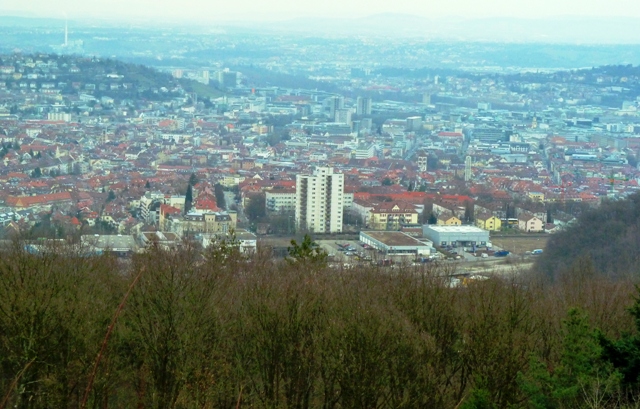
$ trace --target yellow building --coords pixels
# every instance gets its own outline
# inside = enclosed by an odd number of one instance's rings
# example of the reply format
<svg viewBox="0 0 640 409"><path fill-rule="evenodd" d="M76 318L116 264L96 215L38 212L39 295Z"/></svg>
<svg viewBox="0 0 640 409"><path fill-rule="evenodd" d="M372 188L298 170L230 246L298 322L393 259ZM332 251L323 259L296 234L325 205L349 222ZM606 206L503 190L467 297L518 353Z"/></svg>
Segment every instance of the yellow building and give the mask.
<svg viewBox="0 0 640 409"><path fill-rule="evenodd" d="M441 213L438 217L437 221L437 225L456 226L458 226L462 224L461 220L452 214L450 213Z"/></svg>
<svg viewBox="0 0 640 409"><path fill-rule="evenodd" d="M221 186L229 187L238 186L240 182L244 181L245 178L242 176L234 174L230 175L226 175L220 182Z"/></svg>
<svg viewBox="0 0 640 409"><path fill-rule="evenodd" d="M544 224L542 220L535 216L529 213L522 213L518 218L518 227L521 231L530 232L540 232L544 231Z"/></svg>
<svg viewBox="0 0 640 409"><path fill-rule="evenodd" d="M544 202L545 198L545 197L544 193L540 192L530 192L529 191L528 196L532 201L537 202Z"/></svg>
<svg viewBox="0 0 640 409"><path fill-rule="evenodd" d="M413 224L418 224L418 213L414 206L410 204L402 202L386 202L378 205L369 211L369 227L376 230L398 230L402 225Z"/></svg>
<svg viewBox="0 0 640 409"><path fill-rule="evenodd" d="M230 212L216 212L197 214L188 214L181 217L169 218L165 220L165 229L183 235L189 233L227 233L236 229L237 219L237 213L232 211Z"/></svg>
<svg viewBox="0 0 640 409"><path fill-rule="evenodd" d="M482 229L490 231L500 231L502 226L501 220L497 217L491 214L481 214L476 217L476 223L475 221L476 226Z"/></svg>

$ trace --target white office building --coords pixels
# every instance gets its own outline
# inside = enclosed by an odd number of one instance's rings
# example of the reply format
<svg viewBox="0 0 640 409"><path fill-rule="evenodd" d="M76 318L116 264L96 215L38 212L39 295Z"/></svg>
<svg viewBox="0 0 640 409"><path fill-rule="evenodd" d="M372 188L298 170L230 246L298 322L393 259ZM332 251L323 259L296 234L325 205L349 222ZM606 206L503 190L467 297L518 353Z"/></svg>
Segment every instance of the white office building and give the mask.
<svg viewBox="0 0 640 409"><path fill-rule="evenodd" d="M351 109L339 109L335 111L335 122L337 123L341 123L349 125L351 128L352 124L352 113Z"/></svg>
<svg viewBox="0 0 640 409"><path fill-rule="evenodd" d="M296 206L296 200L297 194L294 189L283 189L279 190L265 191L266 198L265 196L266 211L271 214L276 213L295 212Z"/></svg>
<svg viewBox="0 0 640 409"><path fill-rule="evenodd" d="M332 167L316 167L312 175L297 175L296 182L296 207L295 218L297 228L319 233L333 233L342 231L342 219L344 203L344 175L335 173Z"/></svg>

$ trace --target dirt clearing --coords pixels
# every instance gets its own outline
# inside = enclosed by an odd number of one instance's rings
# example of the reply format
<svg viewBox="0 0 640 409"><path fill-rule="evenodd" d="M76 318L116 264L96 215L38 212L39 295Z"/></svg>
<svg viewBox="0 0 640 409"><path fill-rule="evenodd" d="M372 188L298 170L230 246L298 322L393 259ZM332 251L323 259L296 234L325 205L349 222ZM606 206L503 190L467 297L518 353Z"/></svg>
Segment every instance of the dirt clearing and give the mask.
<svg viewBox="0 0 640 409"><path fill-rule="evenodd" d="M493 245L509 251L512 253L519 255L523 254L528 251L529 252L536 249L544 249L549 238L549 235L541 236L536 235L536 236L523 235L521 236L509 236L491 237L491 241Z"/></svg>

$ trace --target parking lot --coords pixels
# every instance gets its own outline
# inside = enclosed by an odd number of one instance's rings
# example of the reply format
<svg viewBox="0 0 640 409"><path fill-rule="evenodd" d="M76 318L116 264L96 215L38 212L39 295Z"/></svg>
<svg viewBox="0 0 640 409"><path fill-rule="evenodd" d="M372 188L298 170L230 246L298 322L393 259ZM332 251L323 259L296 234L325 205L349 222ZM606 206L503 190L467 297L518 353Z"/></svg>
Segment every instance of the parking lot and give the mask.
<svg viewBox="0 0 640 409"><path fill-rule="evenodd" d="M362 243L356 240L321 240L317 242L323 250L325 250L329 255L331 260L336 262L349 263L364 261L371 261L375 256L376 251L370 248L365 248Z"/></svg>

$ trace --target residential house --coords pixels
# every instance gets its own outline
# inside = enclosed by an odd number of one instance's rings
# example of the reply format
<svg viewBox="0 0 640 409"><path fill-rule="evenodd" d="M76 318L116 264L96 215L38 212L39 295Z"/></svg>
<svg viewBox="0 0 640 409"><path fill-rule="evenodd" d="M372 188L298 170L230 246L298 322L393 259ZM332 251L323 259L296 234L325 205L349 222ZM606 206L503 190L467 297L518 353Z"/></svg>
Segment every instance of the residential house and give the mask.
<svg viewBox="0 0 640 409"><path fill-rule="evenodd" d="M418 212L414 206L408 203L395 201L391 202L382 202L369 211L369 228L377 230L399 230L400 227L404 225L413 225L418 224Z"/></svg>
<svg viewBox="0 0 640 409"><path fill-rule="evenodd" d="M502 223L500 219L492 214L487 212L483 212L476 215L476 219L475 222L476 226L482 229L490 231L500 231L502 227Z"/></svg>
<svg viewBox="0 0 640 409"><path fill-rule="evenodd" d="M179 217L183 212L178 208L171 206L167 204L161 204L159 208L159 212L158 227L161 231L166 231L166 224L165 222L170 215L175 217Z"/></svg>
<svg viewBox="0 0 640 409"><path fill-rule="evenodd" d="M441 212L437 217L437 225L443 225L450 226L461 225L462 223L460 219L451 213L447 212Z"/></svg>
<svg viewBox="0 0 640 409"><path fill-rule="evenodd" d="M437 216L443 213L448 214L446 213L452 214L461 220L465 218L466 208L464 205L458 205L454 203L439 201L433 203L433 213Z"/></svg>
<svg viewBox="0 0 640 409"><path fill-rule="evenodd" d="M370 212L374 208L376 204L363 199L354 199L350 208L349 211L352 215L358 219L364 226L370 218Z"/></svg>
<svg viewBox="0 0 640 409"><path fill-rule="evenodd" d="M544 202L545 198L545 194L541 192L537 192L531 191L532 192L528 192L528 196L532 201L537 202Z"/></svg>
<svg viewBox="0 0 640 409"><path fill-rule="evenodd" d="M539 218L530 213L522 213L518 218L518 227L521 231L528 232L540 232L544 231L545 223Z"/></svg>
<svg viewBox="0 0 640 409"><path fill-rule="evenodd" d="M185 234L208 233L227 233L236 229L237 217L237 212L212 212L210 213L190 213L182 217L170 217L165 220L165 227L167 231L174 232L182 236Z"/></svg>

